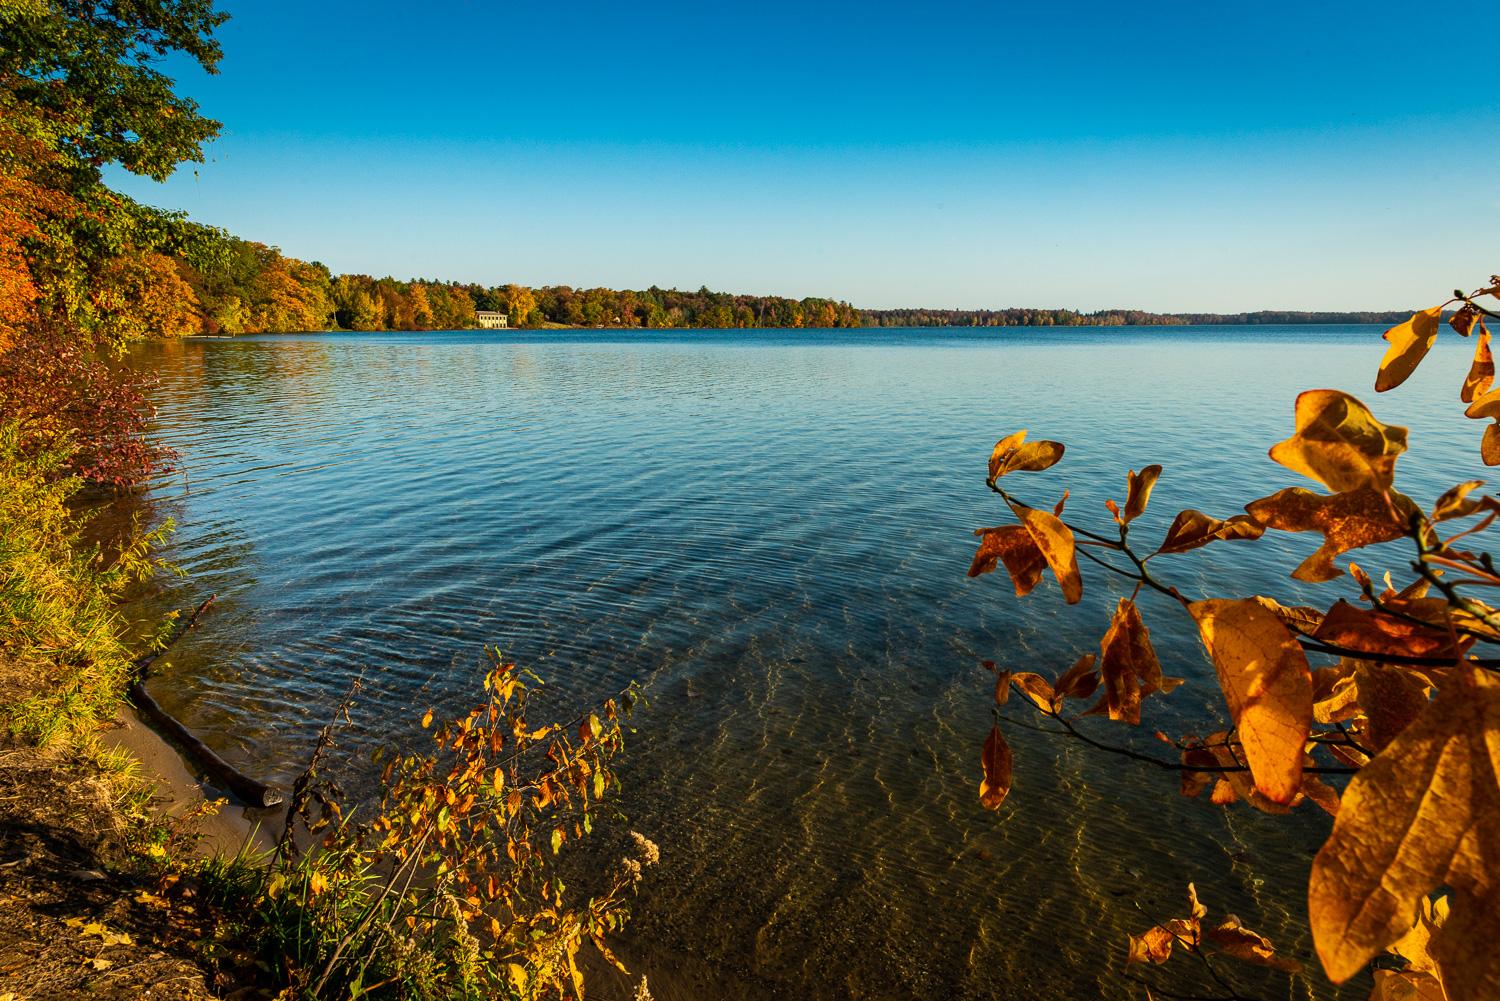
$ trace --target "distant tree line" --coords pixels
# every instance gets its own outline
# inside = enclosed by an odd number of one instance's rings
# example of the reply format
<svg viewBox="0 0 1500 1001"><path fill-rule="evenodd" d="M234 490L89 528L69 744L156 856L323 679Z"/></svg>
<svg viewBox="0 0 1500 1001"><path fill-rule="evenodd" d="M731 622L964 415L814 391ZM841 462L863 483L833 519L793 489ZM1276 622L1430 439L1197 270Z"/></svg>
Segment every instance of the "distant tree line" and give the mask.
<svg viewBox="0 0 1500 1001"><path fill-rule="evenodd" d="M1156 313L1130 309L1109 309L1086 313L1064 309L1013 308L994 310L914 309L863 310L863 325L873 327L1001 327L1024 326L1117 326L1360 323L1395 323L1405 318L1410 310L1335 312L1268 310L1234 313Z"/></svg>
<svg viewBox="0 0 1500 1001"><path fill-rule="evenodd" d="M663 329L1090 326L1217 324L1392 323L1405 313L1265 311L1229 314L1186 313L1168 314L1122 309L1082 312L1064 309L1011 308L995 310L919 309L860 310L843 301L813 297L801 299L652 287L644 290L499 285L333 273L325 265L286 256L278 249L115 196L118 215L129 218L133 253L114 261L95 284L117 292L98 304L101 321L120 339L150 335L271 333L326 330L381 331L471 328L477 326L476 310L505 312L511 327L534 328L553 326Z"/></svg>

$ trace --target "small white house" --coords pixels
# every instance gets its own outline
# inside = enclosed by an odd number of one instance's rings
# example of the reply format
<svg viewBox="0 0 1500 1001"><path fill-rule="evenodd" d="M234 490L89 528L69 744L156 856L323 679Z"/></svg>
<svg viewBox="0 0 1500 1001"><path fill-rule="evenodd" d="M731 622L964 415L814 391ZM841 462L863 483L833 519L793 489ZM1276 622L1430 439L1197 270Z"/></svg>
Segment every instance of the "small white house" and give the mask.
<svg viewBox="0 0 1500 1001"><path fill-rule="evenodd" d="M508 317L506 313L497 311L477 310L476 314L479 327L485 329L500 329L508 327Z"/></svg>

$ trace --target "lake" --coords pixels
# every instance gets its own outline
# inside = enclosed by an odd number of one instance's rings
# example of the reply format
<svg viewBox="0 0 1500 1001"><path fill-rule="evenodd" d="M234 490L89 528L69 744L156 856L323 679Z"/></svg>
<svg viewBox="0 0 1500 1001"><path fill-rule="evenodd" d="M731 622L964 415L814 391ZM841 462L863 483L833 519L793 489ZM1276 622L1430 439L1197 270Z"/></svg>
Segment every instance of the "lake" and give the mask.
<svg viewBox="0 0 1500 1001"><path fill-rule="evenodd" d="M1477 471L1480 429L1457 403L1469 345L1440 346L1408 385L1378 400L1370 387L1384 346L1372 326L948 331L452 332L194 339L139 347L132 362L158 372L159 437L182 453L178 472L154 484L145 502L178 525L166 555L188 572L143 603L141 614L219 594L217 605L152 682L160 700L227 757L258 776L287 781L355 675L366 680L344 748L352 759L382 742L421 746L415 718L430 704L457 713L473 700L487 644L545 677L559 706L578 706L640 680L649 699L621 766L629 824L660 842L664 862L646 880L624 945L637 967L682 996L764 998L1127 998L1142 992L1120 977L1127 935L1182 912L1190 880L1214 914L1233 913L1316 967L1304 934L1306 869L1330 822L1310 805L1283 819L1181 799L1175 776L1012 725L1016 789L998 815L978 806L979 750L990 723L992 680L979 661L1054 674L1097 645L1122 586L1086 564L1084 602L1066 607L1051 580L1018 601L1003 574L966 579L976 528L1010 520L983 480L993 442L1021 426L1069 446L1058 468L1015 481L1021 497L1048 507L1070 487L1069 518L1099 527L1106 496L1123 501L1125 470L1158 461L1167 467L1136 535L1156 539L1182 507L1227 517L1252 498L1307 481L1267 460L1267 447L1290 434L1296 391L1325 385L1355 392L1387 422L1411 425L1413 450L1398 463L1398 483L1422 502ZM1273 536L1161 560L1161 575L1198 596L1267 593L1328 605L1345 587L1296 585L1284 575L1318 543L1310 536ZM1183 612L1147 597L1142 606L1166 670L1189 683L1149 707L1143 731L1093 720L1101 737L1150 745L1151 728L1181 733L1223 705ZM1233 970L1256 997L1363 997L1367 987ZM1198 984L1185 960L1150 974L1171 990ZM1377 572L1403 563L1377 551L1358 561Z"/></svg>

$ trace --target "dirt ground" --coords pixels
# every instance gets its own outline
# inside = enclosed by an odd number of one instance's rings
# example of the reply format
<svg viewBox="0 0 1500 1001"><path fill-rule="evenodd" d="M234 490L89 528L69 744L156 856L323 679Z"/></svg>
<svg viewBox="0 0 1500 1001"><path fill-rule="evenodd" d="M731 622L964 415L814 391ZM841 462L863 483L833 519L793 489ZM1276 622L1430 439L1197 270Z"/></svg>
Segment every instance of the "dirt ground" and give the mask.
<svg viewBox="0 0 1500 1001"><path fill-rule="evenodd" d="M266 1001L275 993L245 984L253 977L243 952L219 937L225 922L203 901L196 881L157 874L127 847L131 822L120 807L119 791L104 779L96 763L68 746L40 749L0 733L0 1001L73 1001L80 998L169 1001L229 998L235 1001ZM219 847L242 830L229 821L212 822L204 848ZM185 791L169 789L151 805L158 810L182 810ZM16 678L0 669L0 698L14 697ZM142 736L117 734L116 745Z"/></svg>

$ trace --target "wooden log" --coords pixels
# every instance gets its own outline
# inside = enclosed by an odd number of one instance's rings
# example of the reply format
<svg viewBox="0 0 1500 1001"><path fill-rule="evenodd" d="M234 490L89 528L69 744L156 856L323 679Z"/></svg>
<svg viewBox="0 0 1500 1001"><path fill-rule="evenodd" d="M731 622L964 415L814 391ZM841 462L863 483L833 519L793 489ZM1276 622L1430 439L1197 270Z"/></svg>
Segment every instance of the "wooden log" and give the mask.
<svg viewBox="0 0 1500 1001"><path fill-rule="evenodd" d="M131 702L158 730L178 744L199 767L217 784L222 786L247 805L262 808L276 806L284 801L284 793L279 789L248 776L227 762L160 706L146 690L142 682L138 680L129 685L128 694Z"/></svg>
<svg viewBox="0 0 1500 1001"><path fill-rule="evenodd" d="M177 743L192 761L217 784L223 787L249 806L262 808L280 805L286 797L280 789L252 778L233 767L160 706L145 689L144 685L150 666L168 649L194 627L201 616L215 601L216 596L210 596L160 648L134 661L134 677L127 690L130 701L162 734Z"/></svg>

